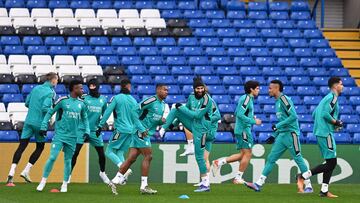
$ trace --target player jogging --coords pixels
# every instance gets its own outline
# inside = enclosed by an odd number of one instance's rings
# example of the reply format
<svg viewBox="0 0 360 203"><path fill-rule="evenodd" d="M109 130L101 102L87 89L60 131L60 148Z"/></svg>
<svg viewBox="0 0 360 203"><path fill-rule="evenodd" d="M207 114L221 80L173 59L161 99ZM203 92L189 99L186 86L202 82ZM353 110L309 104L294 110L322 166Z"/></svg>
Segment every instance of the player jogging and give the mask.
<svg viewBox="0 0 360 203"><path fill-rule="evenodd" d="M240 161L239 170L233 181L234 184L243 184L244 182L242 177L250 161L252 154L252 148L254 143L251 131L251 128L253 124L259 125L263 122L261 120L254 117L254 107L253 103L254 101L254 97L257 97L259 93L259 82L255 81L247 81L244 86L244 89L246 94L240 97L235 113L236 119L235 127L234 131L237 142L236 148L241 151L228 157L227 157L216 160L213 161L213 175L215 175L221 166L227 163L231 163L236 161Z"/></svg>
<svg viewBox="0 0 360 203"><path fill-rule="evenodd" d="M58 82L58 77L56 73L51 72L45 75L47 81L40 85L35 87L26 98L25 105L28 109L28 112L24 124L20 140L20 144L14 154L12 163L11 168L8 175L7 182L7 186L15 186L13 179L15 172L16 167L21 158L22 154L27 147L29 143L31 137L34 136L36 141L36 149L31 155L27 164L24 170L22 171L20 176L26 180L24 181L31 183L31 179L29 175L31 167L34 165L42 153L45 145L45 137L40 134L40 126L43 119L47 112L52 106L56 95L54 89Z"/></svg>
<svg viewBox="0 0 360 203"><path fill-rule="evenodd" d="M264 184L267 177L270 173L275 163L287 149L289 151L292 157L300 169L301 173L307 172L308 168L301 154L301 148L298 135L299 136L300 132L299 128L298 119L293 103L290 98L282 93L283 89L283 83L279 80L272 80L269 86L269 94L271 97L275 97L276 101L275 105L276 113L277 118L279 122L275 125L276 124L272 125L273 135L268 138L267 143L274 143L272 147L271 151L267 158L265 166L260 177L256 183L251 183L245 182L244 184L248 187L256 191L260 191L261 188ZM298 193L304 193L304 180L300 178L297 179L298 189Z"/></svg>
<svg viewBox="0 0 360 203"><path fill-rule="evenodd" d="M70 174L71 174L71 161L75 151L78 132L77 132L82 120L85 126L84 136L89 136L90 132L87 114L87 108L83 100L79 99L83 92L81 81L74 80L70 82L69 91L70 91L70 95L58 99L53 108L48 111L41 124L41 133L45 136L48 125L48 123L53 114L56 113L55 130L55 134L51 144L50 155L45 165L42 178L40 184L36 187L37 191L42 191L46 184L47 179L61 150L64 152L64 177L60 192L67 192L67 186Z"/></svg>
<svg viewBox="0 0 360 203"><path fill-rule="evenodd" d="M155 135L156 127L166 122L165 118L163 118L165 107L165 100L168 94L168 89L166 85L162 84L158 84L156 87L156 95L148 98L142 101L139 105L139 118L142 124L148 131L148 135L145 137L141 136L141 134L137 132L132 135L132 141L130 146L129 154L127 160L120 166L118 175L113 179L114 183L121 184L125 179L124 175L140 154L144 157L142 163L140 194L156 194L158 191L151 189L148 185L148 177L152 155L151 143L150 136Z"/></svg>
<svg viewBox="0 0 360 203"><path fill-rule="evenodd" d="M322 197L336 198L337 196L329 192L329 185L332 174L337 164L337 160L336 143L334 137L334 132L340 130L343 126L343 122L338 119L339 114L339 110L338 97L341 93L343 89L341 78L337 77L333 77L328 80L328 85L331 91L324 97L314 111L312 115L314 120L314 126L313 133L316 137L321 153L322 157L325 159L325 163L319 165L307 172L303 173L301 177L304 179L307 179L319 173L323 173L323 180L321 188L320 195Z"/></svg>

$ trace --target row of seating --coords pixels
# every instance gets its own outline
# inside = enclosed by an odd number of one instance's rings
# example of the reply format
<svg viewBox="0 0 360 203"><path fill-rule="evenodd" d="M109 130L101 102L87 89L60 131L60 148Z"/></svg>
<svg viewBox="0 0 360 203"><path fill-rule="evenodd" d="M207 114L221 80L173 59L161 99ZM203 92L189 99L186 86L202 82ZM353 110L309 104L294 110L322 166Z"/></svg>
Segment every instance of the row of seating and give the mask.
<svg viewBox="0 0 360 203"><path fill-rule="evenodd" d="M186 0L182 1L173 1L169 0L165 1L143 1L121 0L51 0L0 0L0 6L4 6L7 8L17 8L21 7L34 8L71 8L75 9L82 8L105 9L115 8L118 9L131 8L142 9L155 7L159 9L196 9L198 8L206 10L211 9L217 9L223 7L229 10L245 10L246 8L245 3L236 0L226 1L221 1L221 6L216 1L212 0L200 1L198 6L195 1ZM261 2L249 2L248 6L248 10L259 11L264 11L268 10L275 11L286 11L290 10L299 11L309 11L310 9L308 3L303 1L292 1L290 7L287 2L271 2L268 9L267 3Z"/></svg>

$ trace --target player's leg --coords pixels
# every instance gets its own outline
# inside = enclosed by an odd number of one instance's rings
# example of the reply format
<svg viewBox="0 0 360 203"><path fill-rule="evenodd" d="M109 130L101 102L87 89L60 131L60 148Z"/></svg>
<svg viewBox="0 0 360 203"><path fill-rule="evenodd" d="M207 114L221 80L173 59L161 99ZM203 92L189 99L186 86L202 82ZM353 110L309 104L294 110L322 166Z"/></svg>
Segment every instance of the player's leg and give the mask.
<svg viewBox="0 0 360 203"><path fill-rule="evenodd" d="M21 173L20 175L26 182L30 183L32 182L29 174L30 174L31 167L34 165L41 155L44 149L45 143L45 137L40 135L40 129L34 126L30 125L27 125L32 129L32 133L35 137L36 143L36 147L29 159L29 161L24 169Z"/></svg>
<svg viewBox="0 0 360 203"><path fill-rule="evenodd" d="M140 168L142 169L141 176L141 183L140 190L141 194L155 194L158 192L155 190L151 189L148 185L148 178L150 167L151 162L152 158L152 151L151 147L147 147L149 148L139 148L140 153L143 155L142 167Z"/></svg>
<svg viewBox="0 0 360 203"><path fill-rule="evenodd" d="M197 129L193 129L194 140L195 150L195 156L196 162L197 162L201 177L201 184L198 189L195 190L195 192L205 192L210 191L210 185L209 176L207 172L206 162L204 158L205 145L206 140L207 132L202 132Z"/></svg>
<svg viewBox="0 0 360 203"><path fill-rule="evenodd" d="M193 135L190 130L188 130L185 126L184 130L186 137L187 141L187 145L185 147L185 151L181 154L179 155L182 156L193 155L194 153L194 152Z"/></svg>
<svg viewBox="0 0 360 203"><path fill-rule="evenodd" d="M109 141L109 143L107 147L105 152L105 156L109 158L113 163L119 167L121 166L121 165L124 161L124 152L127 152L130 144L131 136L132 135L122 134L121 134L115 130L114 130L112 135Z"/></svg>
<svg viewBox="0 0 360 203"><path fill-rule="evenodd" d="M209 137L206 141L204 154L204 158L206 163L207 173L208 176L210 176L210 172L211 168L210 160L209 159L212 148L213 140L214 142L216 130L215 129L213 133L212 131L212 135L214 136L209 136ZM199 187L201 185L201 181L198 183L193 185L196 187Z"/></svg>
<svg viewBox="0 0 360 203"><path fill-rule="evenodd" d="M140 154L140 150L136 148L130 148L129 151L127 159L123 162L119 168L119 170L115 177L112 180L113 183L118 184L125 184L126 182L126 173L130 170L130 166L135 162L137 158Z"/></svg>
<svg viewBox="0 0 360 203"><path fill-rule="evenodd" d="M75 152L74 153L72 159L71 166L71 170L72 172L76 164L77 160L77 158L80 152L83 145L84 144L76 144Z"/></svg>
<svg viewBox="0 0 360 203"><path fill-rule="evenodd" d="M249 183L245 182L245 185L251 189L252 189L255 191L260 191L261 187L265 184L265 180L272 170L276 162L287 149L286 145L283 144L283 137L280 133L280 135L278 135L266 160L266 162L265 166L259 179L254 183Z"/></svg>
<svg viewBox="0 0 360 203"><path fill-rule="evenodd" d="M42 191L46 184L47 179L51 171L56 160L58 155L63 147L63 143L59 141L55 140L53 140L53 141L51 144L50 155L46 162L46 163L43 170L43 175L39 185L38 184L37 191Z"/></svg>
<svg viewBox="0 0 360 203"><path fill-rule="evenodd" d="M28 145L30 138L26 138L28 139L20 139L20 142L17 149L16 150L13 156L12 164L8 175L7 182L7 186L15 186L13 182L13 177L15 174L15 170L17 165L21 158L22 154Z"/></svg>
<svg viewBox="0 0 360 203"><path fill-rule="evenodd" d="M97 137L95 132L91 132L89 137L89 141L90 145L94 147L98 155L98 160L99 166L100 172L99 170L99 175L105 184L109 184L111 182L106 173L105 172L105 168L106 160L104 150L104 145L103 140L101 136Z"/></svg>
<svg viewBox="0 0 360 203"><path fill-rule="evenodd" d="M75 150L76 146L75 145L75 141L74 144L64 144L63 150L64 152L64 173L63 182L61 186L61 192L67 192L67 185L70 177L72 165L72 160Z"/></svg>

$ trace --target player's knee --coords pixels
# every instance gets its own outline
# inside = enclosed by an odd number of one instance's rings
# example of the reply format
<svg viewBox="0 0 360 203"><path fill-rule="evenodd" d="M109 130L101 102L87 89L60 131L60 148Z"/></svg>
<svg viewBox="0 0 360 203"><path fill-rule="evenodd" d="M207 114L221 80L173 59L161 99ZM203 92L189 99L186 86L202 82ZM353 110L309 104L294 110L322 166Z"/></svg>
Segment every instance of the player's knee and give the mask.
<svg viewBox="0 0 360 203"><path fill-rule="evenodd" d="M152 154L148 154L146 155L145 155L144 159L148 161L151 161L152 159Z"/></svg>
<svg viewBox="0 0 360 203"><path fill-rule="evenodd" d="M326 162L327 167L331 170L332 170L336 167L337 163L337 159L335 158L331 158L333 159L327 159Z"/></svg>
<svg viewBox="0 0 360 203"><path fill-rule="evenodd" d="M46 143L37 143L36 146L36 150L40 152L42 152L44 150L45 144Z"/></svg>

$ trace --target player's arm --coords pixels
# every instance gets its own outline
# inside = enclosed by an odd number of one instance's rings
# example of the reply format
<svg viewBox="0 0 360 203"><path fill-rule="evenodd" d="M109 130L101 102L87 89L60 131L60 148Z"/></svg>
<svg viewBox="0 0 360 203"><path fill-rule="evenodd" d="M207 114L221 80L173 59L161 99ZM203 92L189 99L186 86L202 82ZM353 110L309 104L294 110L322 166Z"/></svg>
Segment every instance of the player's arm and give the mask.
<svg viewBox="0 0 360 203"><path fill-rule="evenodd" d="M130 111L131 115L131 116L134 122L135 127L138 131L142 133L146 131L146 129L142 124L139 118L140 107L137 105L135 105L134 109Z"/></svg>
<svg viewBox="0 0 360 203"><path fill-rule="evenodd" d="M88 118L87 113L88 109L86 103L85 105L85 101L82 109L81 112L81 118L85 126L85 134L91 135L90 134L90 130Z"/></svg>
<svg viewBox="0 0 360 203"><path fill-rule="evenodd" d="M43 113L47 113L51 108L54 103L53 99L54 97L54 93L50 93L50 95L49 93L43 102L42 107L42 111Z"/></svg>
<svg viewBox="0 0 360 203"><path fill-rule="evenodd" d="M48 123L50 119L53 115L56 112L60 109L62 108L62 103L63 103L62 101L68 97L61 97L63 98L59 98L57 102L54 103L54 107L49 109L44 118L41 124L41 128L40 128L41 130L46 131L48 127Z"/></svg>
<svg viewBox="0 0 360 203"><path fill-rule="evenodd" d="M31 98L32 92L31 90L30 94L27 95L25 102L25 105L28 109L29 107L30 100Z"/></svg>
<svg viewBox="0 0 360 203"><path fill-rule="evenodd" d="M102 128L116 107L117 103L117 101L115 97L113 97L110 102L110 103L107 107L98 126L98 128Z"/></svg>
<svg viewBox="0 0 360 203"><path fill-rule="evenodd" d="M211 109L212 104L211 100L207 100L209 101L205 104L205 101L204 103L201 107L200 109L194 111L189 109L185 106L181 106L178 110L185 114L189 117L191 118L198 119L202 118L207 113L212 110Z"/></svg>
<svg viewBox="0 0 360 203"><path fill-rule="evenodd" d="M282 128L290 124L295 121L296 121L297 117L297 115L295 109L293 105L285 96L281 96L281 105L282 107L285 111L288 117L282 121L277 123L275 126L277 129Z"/></svg>
<svg viewBox="0 0 360 203"><path fill-rule="evenodd" d="M236 117L237 117L242 121L247 124L255 124L256 122L254 118L250 118L244 114L247 112L250 102L250 96L246 96L244 99L240 100L239 100L236 112Z"/></svg>
<svg viewBox="0 0 360 203"><path fill-rule="evenodd" d="M335 97L330 97L326 99L322 107L321 112L323 114L323 118L329 123L334 124L336 121L336 119L330 114L335 110L335 106L337 98Z"/></svg>
<svg viewBox="0 0 360 203"><path fill-rule="evenodd" d="M213 102L213 106L212 111L213 113L211 117L211 121L212 123L217 122L221 119L221 115L219 109L218 110L217 106L215 102Z"/></svg>
<svg viewBox="0 0 360 203"><path fill-rule="evenodd" d="M101 115L103 116L107 108L107 102L104 102L103 106L102 107L102 111Z"/></svg>

